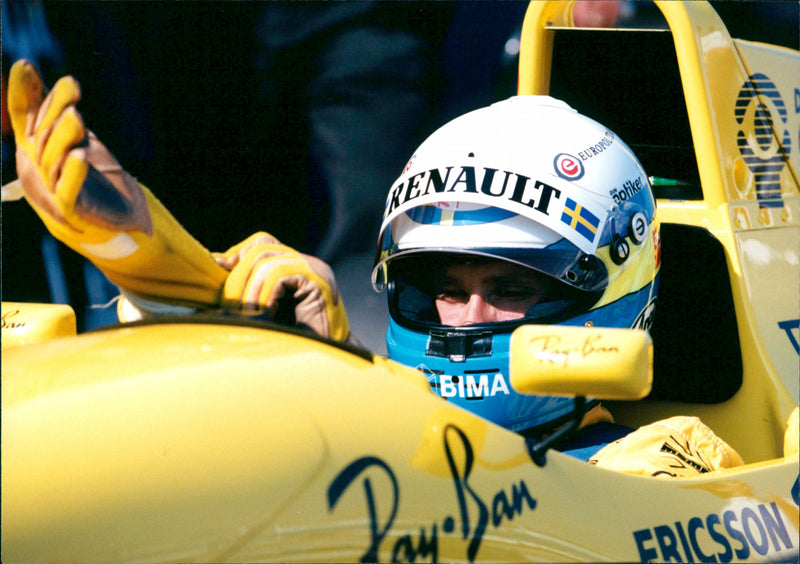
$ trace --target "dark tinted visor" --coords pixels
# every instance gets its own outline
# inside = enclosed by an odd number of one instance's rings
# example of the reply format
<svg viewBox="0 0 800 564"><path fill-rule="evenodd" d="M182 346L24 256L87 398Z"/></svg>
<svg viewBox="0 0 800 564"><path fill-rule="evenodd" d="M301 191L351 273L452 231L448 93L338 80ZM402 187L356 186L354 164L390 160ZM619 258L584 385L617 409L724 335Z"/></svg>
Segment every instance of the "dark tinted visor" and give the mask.
<svg viewBox="0 0 800 564"><path fill-rule="evenodd" d="M410 255L396 258L389 265L389 302L390 312L397 321L407 327L426 330L443 326L437 310L436 301L444 287L448 266L460 264L480 264L501 259L478 255L444 253L440 252ZM538 284L542 289L542 295L535 305L529 308L519 320L477 324L472 327L481 328L490 326L494 330L512 329L523 323L555 323L569 318L590 308L599 298L604 288L593 291L586 291L567 284L531 268L531 275L537 278Z"/></svg>

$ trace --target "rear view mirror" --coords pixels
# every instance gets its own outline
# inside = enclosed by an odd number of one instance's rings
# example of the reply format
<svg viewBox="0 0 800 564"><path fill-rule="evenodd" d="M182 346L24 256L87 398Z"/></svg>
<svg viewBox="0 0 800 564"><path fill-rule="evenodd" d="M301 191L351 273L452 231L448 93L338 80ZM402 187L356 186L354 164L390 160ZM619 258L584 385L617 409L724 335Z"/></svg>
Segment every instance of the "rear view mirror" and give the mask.
<svg viewBox="0 0 800 564"><path fill-rule="evenodd" d="M652 340L645 330L529 325L515 329L511 339L510 362L510 381L515 390L525 394L592 397L597 399L618 400L642 399L650 392L652 384Z"/></svg>

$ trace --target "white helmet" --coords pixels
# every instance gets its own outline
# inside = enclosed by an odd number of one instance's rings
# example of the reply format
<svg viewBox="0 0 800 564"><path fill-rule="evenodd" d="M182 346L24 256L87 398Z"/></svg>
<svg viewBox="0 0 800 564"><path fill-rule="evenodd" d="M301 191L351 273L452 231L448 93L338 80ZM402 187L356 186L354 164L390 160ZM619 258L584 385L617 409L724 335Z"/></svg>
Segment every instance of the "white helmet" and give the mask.
<svg viewBox="0 0 800 564"><path fill-rule="evenodd" d="M466 114L441 127L418 148L390 190L381 227L373 277L375 289L389 288L390 325L386 340L390 357L428 372L433 387L445 397L513 431L554 425L571 411L571 399L517 395L508 384L508 341L511 330L524 323L543 323L648 328L654 305L660 256L655 201L646 174L630 149L611 130L580 114L561 101L545 96L520 96ZM521 320L478 324L455 328L441 324L425 281L431 266L446 260L444 255L472 255L504 260L547 274L557 290L529 309Z"/></svg>

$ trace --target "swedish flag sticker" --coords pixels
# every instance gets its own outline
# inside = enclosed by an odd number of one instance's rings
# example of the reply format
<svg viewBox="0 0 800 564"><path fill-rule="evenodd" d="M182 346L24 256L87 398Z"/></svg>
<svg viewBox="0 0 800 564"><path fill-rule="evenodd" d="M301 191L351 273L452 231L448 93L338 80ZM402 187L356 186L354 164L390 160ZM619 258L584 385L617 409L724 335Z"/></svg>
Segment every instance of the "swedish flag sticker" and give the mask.
<svg viewBox="0 0 800 564"><path fill-rule="evenodd" d="M576 231L590 241L593 242L600 222L599 218L571 198L566 198L565 207L562 213L561 221Z"/></svg>

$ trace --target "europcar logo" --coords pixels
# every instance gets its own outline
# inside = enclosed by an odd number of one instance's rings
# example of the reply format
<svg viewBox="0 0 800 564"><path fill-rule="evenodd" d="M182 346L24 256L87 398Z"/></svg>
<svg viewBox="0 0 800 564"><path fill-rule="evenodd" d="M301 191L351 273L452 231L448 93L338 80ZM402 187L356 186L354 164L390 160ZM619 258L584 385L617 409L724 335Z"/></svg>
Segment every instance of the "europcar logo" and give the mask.
<svg viewBox="0 0 800 564"><path fill-rule="evenodd" d="M580 179L584 173L584 167L578 158L566 153L561 153L554 158L554 167L557 174L560 177L571 181Z"/></svg>
<svg viewBox="0 0 800 564"><path fill-rule="evenodd" d="M411 168L417 156L415 152L411 157L404 168L402 174L406 174Z"/></svg>

